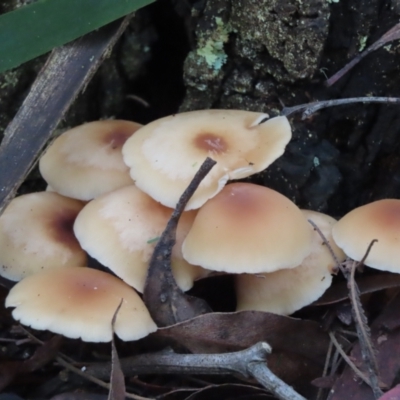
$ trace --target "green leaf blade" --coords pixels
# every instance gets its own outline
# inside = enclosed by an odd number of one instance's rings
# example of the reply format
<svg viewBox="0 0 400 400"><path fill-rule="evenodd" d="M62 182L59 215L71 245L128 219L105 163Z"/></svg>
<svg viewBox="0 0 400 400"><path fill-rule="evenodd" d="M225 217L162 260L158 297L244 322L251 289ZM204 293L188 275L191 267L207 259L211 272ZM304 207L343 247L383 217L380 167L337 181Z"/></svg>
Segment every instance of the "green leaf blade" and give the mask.
<svg viewBox="0 0 400 400"><path fill-rule="evenodd" d="M156 0L41 0L0 16L0 72L16 67L25 62L88 33L151 3Z"/></svg>

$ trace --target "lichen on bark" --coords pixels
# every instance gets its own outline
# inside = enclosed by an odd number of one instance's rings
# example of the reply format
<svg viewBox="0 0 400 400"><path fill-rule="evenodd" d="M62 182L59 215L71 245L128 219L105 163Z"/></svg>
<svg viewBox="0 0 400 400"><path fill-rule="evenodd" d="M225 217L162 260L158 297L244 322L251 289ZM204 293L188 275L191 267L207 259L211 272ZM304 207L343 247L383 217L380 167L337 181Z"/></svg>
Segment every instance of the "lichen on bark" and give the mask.
<svg viewBox="0 0 400 400"><path fill-rule="evenodd" d="M219 0L217 1L208 1L196 26L196 48L190 52L185 62L184 73L185 83L188 89L188 93L181 110L204 108L210 107L224 90L224 82L228 80L230 86L240 87L244 80L241 75L247 74L252 87L254 80L260 77L272 78L278 82L290 83L306 79L311 79L317 70L328 32L330 9L324 0ZM238 82L233 82L234 74L238 75ZM245 93L239 89L238 93Z"/></svg>

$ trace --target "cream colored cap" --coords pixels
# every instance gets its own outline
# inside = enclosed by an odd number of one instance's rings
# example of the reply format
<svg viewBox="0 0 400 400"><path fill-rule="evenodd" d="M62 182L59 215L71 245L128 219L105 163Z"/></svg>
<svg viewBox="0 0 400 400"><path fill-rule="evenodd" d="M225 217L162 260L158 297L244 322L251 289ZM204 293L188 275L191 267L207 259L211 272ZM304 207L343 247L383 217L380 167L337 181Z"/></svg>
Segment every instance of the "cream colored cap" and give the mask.
<svg viewBox="0 0 400 400"><path fill-rule="evenodd" d="M291 127L286 117L276 117L263 122L269 117L265 114L235 110L203 110L184 113L162 118L143 127L125 143L122 150L124 161L129 166L131 176L135 181L137 186L156 200L169 207L174 208L179 198L189 184L197 171L208 156L218 162L201 183L185 209L197 209L221 190L229 179L241 179L263 170L284 153L285 147L291 138Z"/></svg>
<svg viewBox="0 0 400 400"><path fill-rule="evenodd" d="M123 280L140 292L143 292L149 262L157 240L165 228L173 210L161 205L133 185L131 185L102 196L88 203L79 214L75 222L74 231L83 249L102 264L110 269ZM184 212L178 225L177 242L173 249L172 258L172 269L178 284L184 291L193 286L193 280L204 275L204 269L191 265L183 259L179 248L194 219L196 212Z"/></svg>
<svg viewBox="0 0 400 400"><path fill-rule="evenodd" d="M218 195L211 199L199 210L192 227L183 244L182 252L185 259L190 263L200 265L207 269L235 273L249 273L270 272L284 268L291 268L299 265L311 250L312 229L297 206L287 198L274 190L264 187L247 183L234 183L226 186Z"/></svg>
<svg viewBox="0 0 400 400"><path fill-rule="evenodd" d="M102 194L133 183L129 175L129 170L124 163L122 158L121 149L126 140L142 125L130 121L116 120L103 120L84 124L67 131L58 137L49 147L40 160L39 167L42 176L54 191L66 196L82 200L90 200Z"/></svg>
<svg viewBox="0 0 400 400"><path fill-rule="evenodd" d="M372 240L376 239L379 241L374 244L365 262L365 265L380 270L400 273L400 200L396 199L386 199L373 202L353 210L347 214L334 225L333 230L333 237L337 244L348 256L359 262L364 256Z"/></svg>
<svg viewBox="0 0 400 400"><path fill-rule="evenodd" d="M237 310L253 310L269 312L284 315L289 315L318 299L332 283L331 273L335 263L328 249L324 244L318 232L314 230L312 242L312 251L303 261L300 266L290 269L285 269L270 273L255 275L244 274L236 276ZM336 221L328 215L308 210L301 210L307 220L311 220L316 224L330 244L339 261L343 261L345 257L344 253L340 250L334 242L331 233L332 227Z"/></svg>
<svg viewBox="0 0 400 400"><path fill-rule="evenodd" d="M115 321L115 332L121 339L126 341L139 339L158 329L144 304L136 292L121 280L107 273L89 268L64 267L38 273L23 280L13 287L6 299L6 307L15 307L12 314L16 320L35 329L52 331L70 338L80 338L84 341L95 342L106 342L111 340L112 336L111 321L121 300L124 299Z"/></svg>
<svg viewBox="0 0 400 400"><path fill-rule="evenodd" d="M64 266L86 266L86 254L81 248L73 233L73 223L84 204L80 201L68 198L52 192L39 192L20 196L12 200L0 218L0 275L10 280L17 281L27 276L48 268L56 268Z"/></svg>

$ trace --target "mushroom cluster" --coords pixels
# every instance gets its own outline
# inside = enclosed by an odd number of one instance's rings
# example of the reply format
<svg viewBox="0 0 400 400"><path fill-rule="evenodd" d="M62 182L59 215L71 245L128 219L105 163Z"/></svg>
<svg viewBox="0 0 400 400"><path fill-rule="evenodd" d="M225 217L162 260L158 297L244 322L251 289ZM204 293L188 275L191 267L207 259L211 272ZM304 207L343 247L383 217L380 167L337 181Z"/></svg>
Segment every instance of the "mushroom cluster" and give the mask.
<svg viewBox="0 0 400 400"><path fill-rule="evenodd" d="M172 255L172 267L175 278L182 290L190 290L195 280L217 271L237 274L238 310L255 309L284 314L289 314L317 299L331 283L332 262L321 239L313 230L307 219L314 219L341 258L345 255L334 245L331 231L334 220L328 216L301 210L290 200L272 189L248 183L225 183L262 171L283 154L285 147L291 138L291 127L286 117L268 118L267 114L230 110L205 110L183 113L160 119L144 126L128 121L101 121L89 123L65 132L54 141L40 160L40 170L51 191L22 196L13 200L0 219L1 274L9 279L20 280L11 291L6 302L6 307L14 307L13 316L23 323L38 329L48 329L66 336L91 341L106 341L111 339L111 317L122 298L123 302L116 324L116 334L125 340L137 339L157 329L136 291L143 291L149 260L155 245L181 195L207 156L218 162L200 185L191 199L178 225L176 242ZM54 202L54 216L42 214L33 234L26 228L28 215L50 211ZM87 268L86 253L118 276ZM104 326L103 333L97 336L90 332L92 324ZM100 317L90 308L96 304L103 310ZM287 298L278 304L276 292L282 292ZM73 323L65 322L70 313L75 319ZM50 249L50 238L56 242L56 249ZM39 197L48 202L37 206ZM69 312L70 306L81 312ZM11 253L13 246L18 256Z"/></svg>

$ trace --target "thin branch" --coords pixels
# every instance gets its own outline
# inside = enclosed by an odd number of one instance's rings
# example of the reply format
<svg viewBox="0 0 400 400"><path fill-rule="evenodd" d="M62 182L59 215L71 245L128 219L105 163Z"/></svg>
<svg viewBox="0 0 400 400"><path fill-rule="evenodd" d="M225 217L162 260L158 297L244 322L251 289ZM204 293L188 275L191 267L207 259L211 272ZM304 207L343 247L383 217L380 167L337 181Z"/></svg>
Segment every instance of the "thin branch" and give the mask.
<svg viewBox="0 0 400 400"><path fill-rule="evenodd" d="M291 107L284 107L282 111L281 110L281 115L288 116L296 112L303 111L302 116L302 120L304 120L311 116L312 114L321 109L330 107L343 105L355 103L375 103L396 104L400 104L400 98L388 97L355 97L357 98L338 99L323 101L317 101Z"/></svg>
<svg viewBox="0 0 400 400"><path fill-rule="evenodd" d="M368 321L360 301L360 294L358 286L355 280L355 270L363 265L369 254L374 244L378 240L372 240L368 247L366 252L360 262L352 261L350 265L345 269L344 275L348 283L349 297L352 307L352 311L361 350L362 357L368 371L370 385L374 393L375 398L377 399L382 396L383 393L379 386L379 370L374 348L372 343L370 330L368 325Z"/></svg>
<svg viewBox="0 0 400 400"><path fill-rule="evenodd" d="M329 345L325 361L322 377L326 377L328 375L328 371L331 359L332 354L333 344L332 339L329 344ZM321 400L323 395L324 389L325 388L320 387L318 390L317 396L316 400Z"/></svg>
<svg viewBox="0 0 400 400"><path fill-rule="evenodd" d="M282 400L306 400L292 388L277 377L270 371L266 364L267 356L271 351L270 346L264 342L260 342L244 350L230 353L216 354L177 354L172 351L165 354L165 352L139 355L123 359L121 359L121 366L125 376L130 376L138 374L204 374L223 375L235 373L241 374L245 377L254 377L257 381L278 398ZM86 365L85 371L91 375L103 379L110 374L110 363L95 363Z"/></svg>
<svg viewBox="0 0 400 400"><path fill-rule="evenodd" d="M367 55L383 46L384 45L389 42L400 38L400 23L398 23L388 31L378 40L370 46L364 51L355 57L344 67L336 73L330 78L326 82L326 86L330 86L334 84Z"/></svg>
<svg viewBox="0 0 400 400"><path fill-rule="evenodd" d="M59 356L54 359L58 362L57 363L74 373L80 376L89 381L93 382L99 386L109 390L110 388L110 384L99 379L95 377L72 365L72 363L76 363L76 362L64 354L58 351ZM39 339L30 332L20 325L20 327L25 334L33 341L38 344L42 345L45 343ZM135 400L153 400L151 399L145 398L134 394L126 393L126 397L131 398ZM111 373L111 365L110 367L110 375Z"/></svg>
<svg viewBox="0 0 400 400"><path fill-rule="evenodd" d="M360 371L357 367L347 355L334 335L330 330L329 335L331 340L337 350L345 361L358 377L364 381L367 385L371 385L370 384L368 377Z"/></svg>
<svg viewBox="0 0 400 400"><path fill-rule="evenodd" d="M323 243L327 248L331 255L335 263L335 265L338 271L341 270L343 274L344 273L345 273L344 269L341 263L333 250L333 249L329 242L323 233L317 225L310 219L308 219L308 221L313 227L321 238L323 242Z"/></svg>
<svg viewBox="0 0 400 400"><path fill-rule="evenodd" d="M359 290L354 278L355 271L362 263L353 262L350 268L350 276L348 279L350 294L350 299L357 332L361 349L362 357L366 365L369 375L370 385L374 393L376 399L380 398L383 394L382 390L379 387L379 369L375 354L375 350L372 343L370 331L367 318L362 307L359 295ZM367 253L369 253L373 243L373 241L369 247ZM363 258L365 259L368 254Z"/></svg>
<svg viewBox="0 0 400 400"><path fill-rule="evenodd" d="M164 326L168 326L197 316L212 311L207 303L202 299L187 295L180 289L176 282L171 269L171 259L172 249L176 241L176 231L179 219L191 197L204 178L216 163L215 161L207 157L180 198L170 218L166 227L156 245L149 264L143 295L144 301L153 319L159 327Z"/></svg>
<svg viewBox="0 0 400 400"><path fill-rule="evenodd" d="M367 382L371 387L374 393L375 398L379 398L383 393L379 387L379 372L374 350L371 339L370 331L366 317L360 301L360 292L354 278L355 270L363 265L370 252L373 245L377 240L373 240L368 247L366 252L361 261L357 263L353 262L350 269L344 267L338 260L329 243L319 228L312 220L308 220L308 221L318 233L329 250L337 266L343 273L347 281L349 292L349 297L352 307L352 311L360 344L363 359L366 364L369 374L370 379L367 379Z"/></svg>
<svg viewBox="0 0 400 400"><path fill-rule="evenodd" d="M96 384L101 387L106 388L104 389L110 390L111 386L110 384L90 375L86 372L81 370L82 369L77 368L60 357L57 357L56 360L60 365L74 373L91 382ZM150 398L146 398L141 396L126 392L125 395L128 398L136 400L153 400Z"/></svg>

